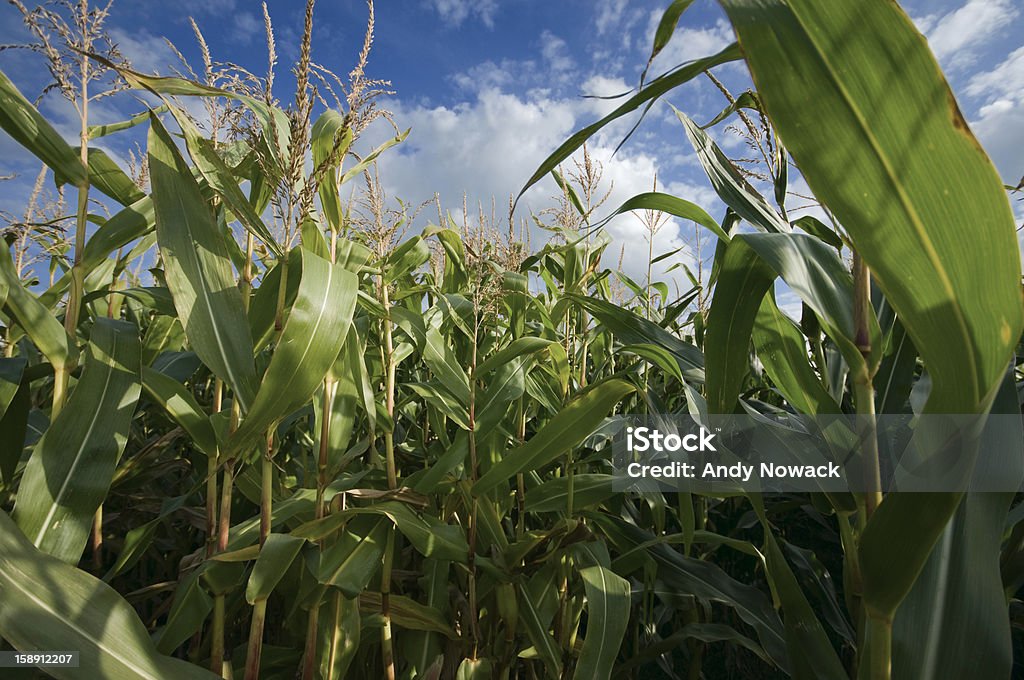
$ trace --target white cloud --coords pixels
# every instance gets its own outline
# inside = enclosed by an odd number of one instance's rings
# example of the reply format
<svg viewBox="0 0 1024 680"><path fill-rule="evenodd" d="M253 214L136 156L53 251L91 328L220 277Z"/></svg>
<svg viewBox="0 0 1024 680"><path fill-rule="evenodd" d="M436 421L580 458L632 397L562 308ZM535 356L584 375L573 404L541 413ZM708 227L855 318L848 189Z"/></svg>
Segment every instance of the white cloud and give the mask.
<svg viewBox="0 0 1024 680"><path fill-rule="evenodd" d="M1016 18L1018 11L1013 0L969 0L966 4L942 16L930 15L918 20L918 26L926 35L930 46L940 61L948 68L967 68L975 62L978 47L990 41L993 33L1006 26Z"/></svg>
<svg viewBox="0 0 1024 680"><path fill-rule="evenodd" d="M567 44L564 40L545 29L541 34L540 38L541 44L541 54L545 62L553 73L559 74L564 73L572 69L574 65L574 61L570 55Z"/></svg>
<svg viewBox="0 0 1024 680"><path fill-rule="evenodd" d="M264 39L265 35L265 30L264 23L262 18L257 18L254 14L247 12L239 12L234 14L229 37L234 42L246 45L252 43L254 38Z"/></svg>
<svg viewBox="0 0 1024 680"><path fill-rule="evenodd" d="M517 192L546 156L578 128L592 120L597 100L509 94L494 86L477 90L469 100L453 107L409 105L399 101L388 104L400 126L412 126L412 134L405 144L381 158L381 176L390 195L416 205L439 192L445 209L461 215L463 190L473 214L478 201L488 208L493 197L500 213L510 194ZM614 141L597 138L588 146L592 158L603 165L602 193L612 187L611 198L597 211L602 218L631 196L648 191L659 164L653 155L626 148L613 156ZM640 283L645 279L648 253L645 228L634 215L622 215L611 222L606 229L614 241L607 251L605 266L615 268L623 245L623 270ZM684 247L693 228L672 219L654 237L654 255ZM517 220L550 206L557 189L547 177L527 193L518 209ZM704 186L680 182L668 183L663 175L658 184L679 195L701 204L713 213L718 211L713 193ZM655 280L678 281L682 290L689 288L681 271L664 274L673 261L693 262L686 250L674 259L655 265ZM622 91L622 80L593 78L587 83L593 91ZM534 230L533 246L538 249L547 233ZM567 172L572 164L568 160L562 166ZM378 140L366 139L368 146Z"/></svg>
<svg viewBox="0 0 1024 680"><path fill-rule="evenodd" d="M437 11L443 20L451 27L458 27L473 14L477 17L489 28L493 28L494 22L494 16L498 9L498 4L496 0L428 0L427 4Z"/></svg>
<svg viewBox="0 0 1024 680"><path fill-rule="evenodd" d="M233 11L237 5L236 0L181 0L181 7L188 15L197 14L222 15Z"/></svg>
<svg viewBox="0 0 1024 680"><path fill-rule="evenodd" d="M990 155L1006 181L1016 183L1024 174L1024 159L1020 152L1024 145L1024 46L1014 51L991 71L979 73L972 77L965 89L967 94L980 99L984 103L980 106L976 119L972 121L972 128Z"/></svg>
<svg viewBox="0 0 1024 680"><path fill-rule="evenodd" d="M1000 64L990 71L977 74L972 78L965 89L966 94L974 96L990 97L994 95L1002 97L1009 95L1024 93L1024 46L1014 51Z"/></svg>
<svg viewBox="0 0 1024 680"><path fill-rule="evenodd" d="M158 73L166 74L170 65L178 64L178 60L172 50L163 38L155 36L145 30L134 30L130 33L120 28L111 28L110 33L111 37L131 63L135 70L145 73Z"/></svg>
<svg viewBox="0 0 1024 680"><path fill-rule="evenodd" d="M598 35L604 35L613 29L617 29L620 25L628 5L628 0L601 0L596 3L597 15L595 21Z"/></svg>
<svg viewBox="0 0 1024 680"><path fill-rule="evenodd" d="M619 77L613 78L601 75L594 75L585 81L582 86L582 93L588 97L586 101L594 116L601 118L607 115L623 103L621 98L608 98L615 97L631 90L631 86L627 84L623 78Z"/></svg>

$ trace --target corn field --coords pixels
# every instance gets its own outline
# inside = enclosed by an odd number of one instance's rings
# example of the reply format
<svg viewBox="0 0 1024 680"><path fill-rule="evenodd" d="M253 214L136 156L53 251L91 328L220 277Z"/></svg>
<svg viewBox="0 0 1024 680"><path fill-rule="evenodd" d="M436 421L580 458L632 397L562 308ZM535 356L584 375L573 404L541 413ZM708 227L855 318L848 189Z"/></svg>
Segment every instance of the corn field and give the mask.
<svg viewBox="0 0 1024 680"><path fill-rule="evenodd" d="M133 70L101 36L106 10L75 0L61 32L19 3L80 122L79 139L69 142L0 71L0 127L45 166L40 180L65 187L67 238L55 243L44 216L7 233L0 264L0 650L79 652L79 666L43 669L57 678L522 678L1018 678L1022 676L1024 506L1016 492L1024 473L1018 454L1003 492L624 493L616 489L610 459L613 416L627 414L854 415L1021 414L1022 265L1008 189L968 127L926 41L897 4L886 0L721 0L738 42L644 82L604 117L565 140L514 193L554 179L567 217L537 249L510 220L439 213L424 230L408 230L416 207L386 203L374 162L415 130L357 155L361 132L383 118L388 85L364 75L374 19L345 79L319 66L309 52L314 5L308 1L294 94L285 104L272 96L274 41L267 76L230 72L207 55L199 71L160 77ZM679 109L679 152L694 153L726 210L719 218L686 198L655 190L596 210L588 190L563 170L598 132L727 63L747 68L756 89L733 97L713 123L745 126L761 145L772 195L760 193L703 127ZM609 217L636 211L668 214L696 224L715 247L711 268L674 299L664 284L639 284L618 272L602 226ZM120 124L94 125L88 106L99 94L145 97L151 108ZM142 130L147 139L134 168L121 167L95 145L97 139ZM798 171L832 222L787 216L787 188ZM674 0L658 24L651 59L670 43L691 1ZM802 315L792 320L775 301L779 280L800 297Z"/></svg>

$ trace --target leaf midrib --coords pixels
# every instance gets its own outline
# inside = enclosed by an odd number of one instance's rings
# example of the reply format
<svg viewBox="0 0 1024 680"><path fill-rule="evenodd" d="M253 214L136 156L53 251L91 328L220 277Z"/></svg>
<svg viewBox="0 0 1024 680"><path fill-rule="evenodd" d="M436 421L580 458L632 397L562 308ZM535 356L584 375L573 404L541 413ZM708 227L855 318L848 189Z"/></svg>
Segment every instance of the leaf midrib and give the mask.
<svg viewBox="0 0 1024 680"><path fill-rule="evenodd" d="M51 502L49 510L32 544L38 548L56 511L79 464L85 450L91 439L93 431L101 413L105 410L102 406L106 401L107 394L113 374L112 367L104 363L100 363L107 369L103 387L97 402L98 406L94 411L85 435L82 439L71 465L56 495ZM111 359L117 355L117 349L118 333L113 333L110 355ZM45 443L41 443L40 450L44 450Z"/></svg>
<svg viewBox="0 0 1024 680"><path fill-rule="evenodd" d="M115 651L107 647L100 639L93 636L87 631L74 623L70 617L62 616L57 612L45 601L35 596L30 589L21 584L33 581L31 575L17 567L12 561L8 559L7 564L11 571L17 572L21 577L6 579L12 586L43 610L49 612L83 638L91 642L99 649L105 652L125 667L135 672L139 677L159 679L144 670L136 666Z"/></svg>

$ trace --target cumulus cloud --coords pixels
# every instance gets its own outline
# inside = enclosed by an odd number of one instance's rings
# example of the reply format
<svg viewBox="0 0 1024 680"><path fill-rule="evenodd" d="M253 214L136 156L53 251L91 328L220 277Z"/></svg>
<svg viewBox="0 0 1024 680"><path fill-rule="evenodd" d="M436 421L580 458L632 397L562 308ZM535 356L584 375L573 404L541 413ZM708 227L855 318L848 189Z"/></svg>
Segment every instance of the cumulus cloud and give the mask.
<svg viewBox="0 0 1024 680"><path fill-rule="evenodd" d="M595 24L599 35L604 35L610 31L619 28L623 20L628 4L628 0L600 0L596 4L597 16L596 14Z"/></svg>
<svg viewBox="0 0 1024 680"><path fill-rule="evenodd" d="M450 27L455 28L459 26L471 16L476 16L487 28L492 28L494 24L494 17L498 8L497 0L428 0L428 5L435 10Z"/></svg>
<svg viewBox="0 0 1024 680"><path fill-rule="evenodd" d="M1024 145L1024 47L1015 50L992 70L974 75L964 90L968 95L979 98L982 102L977 116L972 122L972 128L990 155L1006 181L1016 183L1024 174L1024 159L1020 152Z"/></svg>
<svg viewBox="0 0 1024 680"><path fill-rule="evenodd" d="M498 87L483 87L456 106L412 105L398 101L389 104L399 124L413 127L409 140L381 159L381 175L389 194L415 205L428 200L438 191L445 209L461 215L463 190L473 214L479 201L488 213L492 196L498 207L499 221L510 194L517 193L545 157L578 128L594 120L596 100L546 95L510 94ZM657 158L628 146L613 156L616 138L595 139L588 148L593 159L603 165L602 193L612 188L611 196L598 212L602 217L633 195L651 190L651 182L659 168ZM623 215L610 222L606 230L614 240L607 252L605 266L615 267L621 251L624 271L642 284L646 276L647 232L635 215ZM654 237L654 255L684 247L676 259L655 265L655 280L677 280L683 291L689 287L681 270L666 274L665 270L675 262L693 263L692 253L686 248L693 227L670 219ZM526 194L517 212L517 222L552 205L557 188L546 178ZM677 181L666 189L717 212L713 192L699 184ZM589 90L620 92L625 84L620 80L595 77L586 82ZM539 247L547 235L537 229L533 233L533 247ZM570 159L563 166L566 171L572 167ZM665 186L665 174L658 186Z"/></svg>
<svg viewBox="0 0 1024 680"><path fill-rule="evenodd" d="M1018 14L1018 9L1013 0L969 0L963 6L943 15L930 15L917 20L918 26L926 35L931 48L939 60L948 68L960 69L969 67L975 63L979 47L988 42L992 35L1012 22Z"/></svg>
<svg viewBox="0 0 1024 680"><path fill-rule="evenodd" d="M145 73L166 73L170 65L179 63L177 57L162 37L155 36L144 29L138 30L126 31L120 28L111 28L110 36L130 62L135 70Z"/></svg>
<svg viewBox="0 0 1024 680"><path fill-rule="evenodd" d="M567 44L564 40L548 30L544 30L541 34L540 38L541 44L541 54L551 72L555 75L565 73L574 67L574 61L570 55Z"/></svg>
<svg viewBox="0 0 1024 680"><path fill-rule="evenodd" d="M252 43L254 38L259 37L261 40L265 35L264 23L262 18L257 18L254 14L247 12L238 12L233 17L229 36L231 40L237 43L245 45Z"/></svg>

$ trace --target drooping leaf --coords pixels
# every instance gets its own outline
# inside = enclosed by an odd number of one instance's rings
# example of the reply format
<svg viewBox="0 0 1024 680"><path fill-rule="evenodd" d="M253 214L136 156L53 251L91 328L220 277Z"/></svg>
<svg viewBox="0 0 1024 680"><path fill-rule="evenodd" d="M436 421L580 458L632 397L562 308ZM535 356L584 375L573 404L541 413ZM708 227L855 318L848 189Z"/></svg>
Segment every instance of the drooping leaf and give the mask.
<svg viewBox="0 0 1024 680"><path fill-rule="evenodd" d="M140 345L135 327L126 322L100 318L94 324L82 374L65 406L36 445L28 462L20 485L14 512L14 519L33 545L65 562L77 564L85 547L95 512L106 496L119 458L125 446L140 390Z"/></svg>
<svg viewBox="0 0 1024 680"><path fill-rule="evenodd" d="M580 570L580 575L583 580L587 598L587 622L586 635L573 678L584 680L589 678L602 679L611 678L614 663L627 630L629 618L631 588L628 581L605 567L591 566Z"/></svg>
<svg viewBox="0 0 1024 680"><path fill-rule="evenodd" d="M286 534L276 533L271 533L261 547L255 564L249 578L245 593L246 601L250 604L254 604L256 600L267 599L284 576L305 543L303 539Z"/></svg>
<svg viewBox="0 0 1024 680"><path fill-rule="evenodd" d="M690 118L678 110L674 109L677 116L682 123L704 169L716 192L725 204L731 208L741 217L760 230L771 233L786 233L791 231L789 224L764 199L750 184L708 134Z"/></svg>
<svg viewBox="0 0 1024 680"><path fill-rule="evenodd" d="M608 216L606 220L624 213L637 210L652 210L695 222L706 228L719 238L725 241L729 241L729 236L713 218L701 207L691 202L666 193L656 192L648 192L634 196L626 201Z"/></svg>
<svg viewBox="0 0 1024 680"><path fill-rule="evenodd" d="M84 186L87 181L87 174L76 152L21 93L4 73L0 70L0 127L15 140L41 160L55 173L61 183L70 183L76 186Z"/></svg>
<svg viewBox="0 0 1024 680"><path fill-rule="evenodd" d="M705 378L704 371L705 358L699 349L677 337L665 329L627 309L599 299L572 295L568 297L576 302L597 319L621 341L627 344L652 344L661 346L672 353L678 363L684 377L695 382L703 382Z"/></svg>
<svg viewBox="0 0 1024 680"><path fill-rule="evenodd" d="M284 252L261 218L256 209L244 195L238 185L237 179L224 161L218 154L212 142L202 137L199 130L187 115L175 106L168 105L182 131L191 157L202 176L224 201L225 205L231 210L248 231L262 242L278 257L282 257Z"/></svg>
<svg viewBox="0 0 1024 680"><path fill-rule="evenodd" d="M9 250L4 246L0 251L0 278L6 285L6 299L5 308L13 319L19 324L35 345L54 366L67 366L77 358L77 348L68 336L63 326L36 297L26 290L18 278Z"/></svg>
<svg viewBox="0 0 1024 680"><path fill-rule="evenodd" d="M211 679L217 677L198 666L159 654L133 608L114 590L98 579L35 548L6 514L0 511L0 592L4 593L0 611L0 635L18 649L29 651L41 649L79 651L79 667L49 667L48 672L58 678L81 678L83 674L115 680L139 679L158 680L171 677L186 679Z"/></svg>
<svg viewBox="0 0 1024 680"><path fill-rule="evenodd" d="M736 44L727 47L715 55L697 60L651 81L638 92L602 119L576 132L542 163L520 191L517 198L522 196L527 190L577 150L596 133L610 123L636 110L641 106L657 98L715 66L739 59L741 55Z"/></svg>
<svg viewBox="0 0 1024 680"><path fill-rule="evenodd" d="M665 10L656 29L651 53L641 76L641 85L645 79L647 72L654 60L669 43L683 14L692 4L694 0L674 0Z"/></svg>
<svg viewBox="0 0 1024 680"><path fill-rule="evenodd" d="M762 300L756 316L752 336L755 351L772 380L789 402L802 413L811 415L840 413L841 409L827 392L809 362L805 339L793 322L777 306L770 291Z"/></svg>
<svg viewBox="0 0 1024 680"><path fill-rule="evenodd" d="M467 559L469 547L461 529L425 515L421 516L414 512L406 505L397 501L385 501L363 508L354 508L333 514L323 519L310 522L295 529L291 536L308 540L318 540L336 531L354 516L363 515L386 516L422 555L429 558L448 561L463 562Z"/></svg>
<svg viewBox="0 0 1024 680"><path fill-rule="evenodd" d="M189 434L198 449L211 456L217 457L217 440L214 428L191 393L178 381L147 366L143 366L141 375L143 388L148 397L164 408L168 415Z"/></svg>

